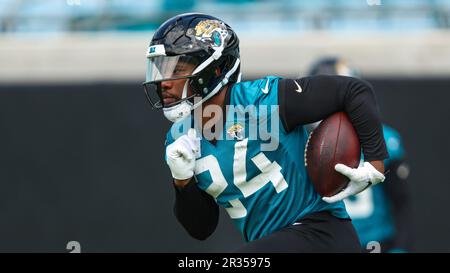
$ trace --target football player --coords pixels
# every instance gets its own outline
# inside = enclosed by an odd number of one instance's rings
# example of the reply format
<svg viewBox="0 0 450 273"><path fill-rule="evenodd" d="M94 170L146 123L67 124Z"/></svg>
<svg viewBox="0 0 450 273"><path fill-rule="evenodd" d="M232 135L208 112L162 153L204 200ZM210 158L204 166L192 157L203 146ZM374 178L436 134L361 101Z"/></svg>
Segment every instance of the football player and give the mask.
<svg viewBox="0 0 450 273"><path fill-rule="evenodd" d="M191 13L176 16L163 23L156 31L147 50L147 70L144 85L147 98L154 108L161 109L165 117L174 123L166 136L166 148L165 159L171 173L176 196L174 209L176 217L191 236L203 241L213 233L218 223L219 206L224 207L247 243L236 252L360 252L360 243L342 200L384 180L384 161L388 156L374 93L370 85L359 79L337 76L320 76L291 79L270 76L252 81L240 82L240 66L239 39L231 27L218 18L204 14ZM322 197L315 191L304 166L304 150L307 139L307 133L303 125L320 120L337 111L345 111L349 116L358 134L365 156L364 164L354 169L338 163L334 169L352 180L345 189L332 197ZM268 60L273 59L276 54L272 52L267 55Z"/></svg>
<svg viewBox="0 0 450 273"><path fill-rule="evenodd" d="M406 162L404 146L402 142L400 134L390 126L383 124L384 137L390 157L384 161L385 167L390 172L386 177L385 183L377 185L344 200L347 211L351 217L354 225L364 249L371 251L375 251L377 247L382 252L410 252L412 249L413 238L411 232L411 216L410 199L408 189L407 178L409 174L409 168ZM341 75L361 78L359 73L347 63L344 59L335 57L326 57L318 60L310 69L310 75Z"/></svg>

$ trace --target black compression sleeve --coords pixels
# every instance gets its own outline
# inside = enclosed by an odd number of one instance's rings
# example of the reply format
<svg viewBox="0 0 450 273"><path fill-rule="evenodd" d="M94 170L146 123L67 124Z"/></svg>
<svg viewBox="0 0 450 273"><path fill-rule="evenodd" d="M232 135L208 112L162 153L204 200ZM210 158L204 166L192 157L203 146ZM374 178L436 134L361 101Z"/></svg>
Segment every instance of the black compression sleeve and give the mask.
<svg viewBox="0 0 450 273"><path fill-rule="evenodd" d="M321 120L334 113L342 111L347 113L358 134L363 150L365 161L380 160L387 158L388 154L383 136L382 126L376 100L372 87L366 82L355 78L340 76L328 76L322 75L296 79L298 80L286 79L280 80L278 84L278 93L280 112L280 117L283 125L287 132L292 130L299 125L307 124Z"/></svg>
<svg viewBox="0 0 450 273"><path fill-rule="evenodd" d="M390 163L389 170L391 171L386 175L386 180L383 184L383 188L388 196L391 204L392 212L396 230L395 236L392 242L391 248L397 249L401 249L409 251L413 251L412 219L411 202L407 179L409 171L408 166L404 161L395 161Z"/></svg>
<svg viewBox="0 0 450 273"><path fill-rule="evenodd" d="M174 183L176 197L175 201L174 210L175 215L178 220L191 236L199 240L204 240L214 232L218 224L219 212L219 208L213 197L212 197L197 187L193 177L192 181L182 188L177 187Z"/></svg>

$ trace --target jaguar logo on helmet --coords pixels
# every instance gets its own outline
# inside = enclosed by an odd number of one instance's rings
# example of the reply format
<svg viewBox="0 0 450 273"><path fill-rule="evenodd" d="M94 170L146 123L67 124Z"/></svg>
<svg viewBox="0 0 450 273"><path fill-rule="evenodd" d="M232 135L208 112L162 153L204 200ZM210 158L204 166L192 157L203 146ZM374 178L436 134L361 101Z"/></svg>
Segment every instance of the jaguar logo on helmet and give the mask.
<svg viewBox="0 0 450 273"><path fill-rule="evenodd" d="M198 23L194 28L195 34L195 38L203 42L210 43L213 48L219 47L223 47L224 42L228 34L228 32L224 23L217 20L203 20Z"/></svg>

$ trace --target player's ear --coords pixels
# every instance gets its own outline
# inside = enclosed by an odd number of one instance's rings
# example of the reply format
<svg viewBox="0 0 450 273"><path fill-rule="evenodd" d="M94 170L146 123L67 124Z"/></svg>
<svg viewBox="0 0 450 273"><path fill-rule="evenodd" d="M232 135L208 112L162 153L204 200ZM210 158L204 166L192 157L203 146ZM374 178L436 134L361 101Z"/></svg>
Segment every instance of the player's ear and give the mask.
<svg viewBox="0 0 450 273"><path fill-rule="evenodd" d="M216 68L215 71L216 76L220 76L221 74L221 69L220 68Z"/></svg>

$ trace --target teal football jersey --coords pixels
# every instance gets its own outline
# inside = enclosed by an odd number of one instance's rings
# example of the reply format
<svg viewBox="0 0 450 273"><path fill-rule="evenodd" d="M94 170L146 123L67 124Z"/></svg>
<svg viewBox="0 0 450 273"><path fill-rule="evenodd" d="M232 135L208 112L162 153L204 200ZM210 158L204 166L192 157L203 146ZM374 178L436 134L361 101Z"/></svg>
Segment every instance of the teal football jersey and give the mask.
<svg viewBox="0 0 450 273"><path fill-rule="evenodd" d="M327 211L340 218L349 218L342 201L331 204L324 202L315 190L307 174L304 162L304 150L308 135L303 126L299 126L290 132L286 132L279 119L278 104L278 77L269 76L265 78L253 81L236 83L229 90L230 106L226 111L226 119L221 135L222 139L213 144L204 138L201 139L201 155L196 160L195 175L198 187L212 196L220 206L225 208L246 241L251 241L259 239L294 223L300 218L314 212ZM180 124L187 121L181 121L174 124L167 135L166 145L172 143L180 133ZM192 117L186 126L191 126Z"/></svg>
<svg viewBox="0 0 450 273"><path fill-rule="evenodd" d="M382 242L391 239L395 234L395 227L392 214L391 203L384 189L384 183L390 183L388 178L384 182L371 187L357 195L351 197L345 200L347 210L352 219L361 242L364 247L371 241L375 241ZM387 125L383 125L383 129L384 137L390 157L384 161L385 169L389 169L391 161L401 161L404 156L404 150L399 133Z"/></svg>

